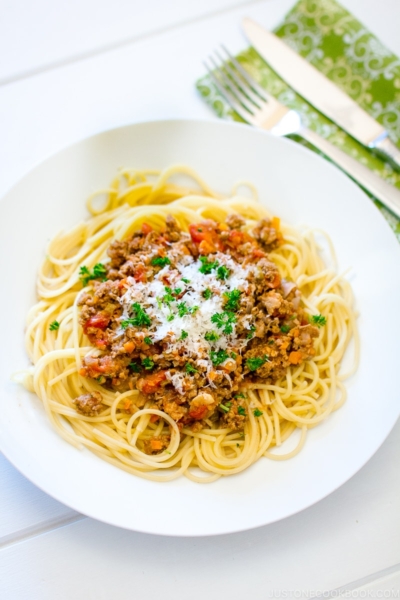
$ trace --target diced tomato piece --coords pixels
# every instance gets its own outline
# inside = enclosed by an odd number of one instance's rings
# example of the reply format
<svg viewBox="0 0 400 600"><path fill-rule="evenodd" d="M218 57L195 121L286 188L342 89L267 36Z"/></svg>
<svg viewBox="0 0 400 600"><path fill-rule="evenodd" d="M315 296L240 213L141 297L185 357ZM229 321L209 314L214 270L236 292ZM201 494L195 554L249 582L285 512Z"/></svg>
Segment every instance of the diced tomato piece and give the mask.
<svg viewBox="0 0 400 600"><path fill-rule="evenodd" d="M139 380L137 385L139 390L146 394L155 393L159 388L162 382L166 380L166 370L163 370L156 372L145 377Z"/></svg>
<svg viewBox="0 0 400 600"><path fill-rule="evenodd" d="M206 405L201 405L191 409L189 412L189 416L194 419L199 420L201 420L205 416L208 411L208 409Z"/></svg>
<svg viewBox="0 0 400 600"><path fill-rule="evenodd" d="M135 343L131 340L125 343L124 344L124 348L127 353L132 353L135 348Z"/></svg>
<svg viewBox="0 0 400 600"><path fill-rule="evenodd" d="M135 268L134 275L134 277L135 281L145 283L147 280L146 270L144 265L140 264Z"/></svg>
<svg viewBox="0 0 400 600"><path fill-rule="evenodd" d="M298 364L302 362L302 353L298 351L292 351L289 356L289 362L292 364Z"/></svg>
<svg viewBox="0 0 400 600"><path fill-rule="evenodd" d="M245 233L237 230L231 230L229 234L229 241L232 245L237 246L243 244L245 237Z"/></svg>
<svg viewBox="0 0 400 600"><path fill-rule="evenodd" d="M224 244L220 238L218 233L213 225L209 223L201 223L197 224L193 224L189 226L189 230L192 240L196 244L200 244L200 248L203 241L204 242L201 250L203 254L207 254L206 249L208 249L209 253L224 249Z"/></svg>
<svg viewBox="0 0 400 600"><path fill-rule="evenodd" d="M262 258L266 256L266 253L260 249L259 248L255 248L252 254L254 258Z"/></svg>
<svg viewBox="0 0 400 600"><path fill-rule="evenodd" d="M200 242L199 247L200 254L205 255L215 252L216 252L216 248L214 244L213 243L205 239Z"/></svg>
<svg viewBox="0 0 400 600"><path fill-rule="evenodd" d="M153 423L157 422L159 420L159 416L155 414L152 414L150 418L150 422Z"/></svg>
<svg viewBox="0 0 400 600"><path fill-rule="evenodd" d="M141 229L142 233L147 235L149 233L154 229L148 224L144 222L145 223L142 223Z"/></svg>
<svg viewBox="0 0 400 600"><path fill-rule="evenodd" d="M206 233L209 233L208 232L205 225L199 224L191 224L189 227L189 231L193 242L197 244L198 244L205 239Z"/></svg>
<svg viewBox="0 0 400 600"><path fill-rule="evenodd" d="M276 273L274 279L269 285L270 287L275 288L279 287L280 283L281 283L281 279L279 273Z"/></svg>
<svg viewBox="0 0 400 600"><path fill-rule="evenodd" d="M103 330L107 327L110 321L110 316L102 313L97 313L88 319L84 325L84 329L85 333L87 332L88 328L97 328Z"/></svg>
<svg viewBox="0 0 400 600"><path fill-rule="evenodd" d="M150 442L151 449L156 451L158 450L162 450L163 446L163 444L161 440L152 439Z"/></svg>
<svg viewBox="0 0 400 600"><path fill-rule="evenodd" d="M97 347L103 349L107 347L107 342L105 339L101 338L97 339L95 339L94 342L96 346Z"/></svg>

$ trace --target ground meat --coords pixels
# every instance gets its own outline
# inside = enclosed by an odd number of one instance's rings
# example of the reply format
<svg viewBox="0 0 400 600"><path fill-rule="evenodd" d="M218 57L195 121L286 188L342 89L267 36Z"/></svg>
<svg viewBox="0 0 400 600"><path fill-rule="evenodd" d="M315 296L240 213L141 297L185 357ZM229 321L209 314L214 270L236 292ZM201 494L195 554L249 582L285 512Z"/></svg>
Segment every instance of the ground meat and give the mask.
<svg viewBox="0 0 400 600"><path fill-rule="evenodd" d="M279 223L278 219L276 221L265 218L260 221L253 231L254 236L261 244L264 247L269 251L277 247L282 240L282 236L277 226Z"/></svg>
<svg viewBox="0 0 400 600"><path fill-rule="evenodd" d="M229 403L222 405L224 406L223 410L229 409L228 412L223 412L222 416L220 420L221 424L221 427L226 427L234 431L238 431L243 430L246 420L246 413L245 408L241 405L239 400L233 398Z"/></svg>
<svg viewBox="0 0 400 600"><path fill-rule="evenodd" d="M73 401L76 406L77 411L82 414L86 416L96 416L106 407L102 403L102 397L100 393L95 391L95 392L84 394L78 397Z"/></svg>
<svg viewBox="0 0 400 600"><path fill-rule="evenodd" d="M235 214L229 214L226 219L226 223L230 229L241 229L245 224L245 220L241 215Z"/></svg>
<svg viewBox="0 0 400 600"><path fill-rule="evenodd" d="M167 436L156 436L148 440L143 440L143 451L147 454L152 455L162 453L169 445L171 439Z"/></svg>
<svg viewBox="0 0 400 600"><path fill-rule="evenodd" d="M281 279L277 265L268 257L268 252L283 243L278 219L262 219L250 234L243 217L234 214L228 216L225 223L217 223L211 220L189 225L189 233L182 231L173 215L167 216L163 230L157 231L145 222L128 240L112 242L107 251L110 261L104 265L107 276L89 281L93 290L83 294L79 300L81 326L90 343L97 350L83 358L79 375L95 379L108 389L121 391L138 390L139 394L120 409L130 414L150 401L151 405L167 413L182 428L190 427L194 432L209 426L210 420L217 427L227 427L234 431L242 430L246 422L246 409L235 396L247 383L262 382L274 383L285 376L287 369L313 357L315 353L314 343L319 331L309 323L300 304L300 293L295 284ZM187 354L184 345L178 348L169 331L160 341L153 341L151 322L138 320L137 314L123 303L122 296L136 283L145 285L158 277L170 297L169 302L184 302L185 291L179 282L175 289L170 281L168 268L159 276L161 269L170 264L190 264L199 257L203 264L213 264L218 252L226 254L229 259L247 270L247 287L237 290L237 304L226 295L221 310L234 315L236 347L215 351L218 361L211 360L210 346L203 346L195 356ZM82 395L74 401L80 414L94 415L104 408L100 393ZM155 438L142 443L145 453L154 454L164 450L169 439ZM210 294L221 293L215 282L209 289ZM217 340L223 333L217 326ZM176 387L177 375L181 388Z"/></svg>

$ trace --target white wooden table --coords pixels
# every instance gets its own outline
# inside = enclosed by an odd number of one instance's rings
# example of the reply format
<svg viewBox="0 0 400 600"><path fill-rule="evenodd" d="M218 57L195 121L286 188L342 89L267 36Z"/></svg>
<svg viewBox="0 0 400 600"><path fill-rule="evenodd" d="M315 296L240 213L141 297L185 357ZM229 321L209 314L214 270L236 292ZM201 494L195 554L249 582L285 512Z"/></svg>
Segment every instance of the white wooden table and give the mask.
<svg viewBox="0 0 400 600"><path fill-rule="evenodd" d="M318 591L337 598L339 590L348 597L400 598L400 480L399 476L400 422L374 457L355 477L327 498L302 513L275 524L246 533L203 539L160 538L121 530L86 518L53 500L25 479L0 454L0 599L93 600L130 598L174 600L181 596L190 599L262 600L276 596L286 598L315 597ZM203 72L202 61L218 43L223 41L235 52L247 46L238 26L242 16L248 15L273 28L294 0L112 0L35 0L0 1L0 196L38 162L74 141L111 127L147 119L175 117L210 117L210 113L195 91L194 82ZM400 0L341 0L344 4L400 57Z"/></svg>

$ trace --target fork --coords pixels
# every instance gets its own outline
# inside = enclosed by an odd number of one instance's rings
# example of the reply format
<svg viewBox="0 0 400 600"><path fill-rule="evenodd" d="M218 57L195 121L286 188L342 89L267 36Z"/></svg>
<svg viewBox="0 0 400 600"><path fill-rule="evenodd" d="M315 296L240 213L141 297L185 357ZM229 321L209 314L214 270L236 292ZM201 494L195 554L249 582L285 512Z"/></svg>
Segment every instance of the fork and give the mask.
<svg viewBox="0 0 400 600"><path fill-rule="evenodd" d="M321 151L347 174L400 218L400 190L391 185L366 167L304 125L301 116L297 111L287 108L258 84L245 70L223 45L220 50L224 53L225 59L217 50L209 59L211 66L206 62L204 64L215 86L231 107L247 123L261 129L267 130L274 135L283 136L294 134L298 135Z"/></svg>

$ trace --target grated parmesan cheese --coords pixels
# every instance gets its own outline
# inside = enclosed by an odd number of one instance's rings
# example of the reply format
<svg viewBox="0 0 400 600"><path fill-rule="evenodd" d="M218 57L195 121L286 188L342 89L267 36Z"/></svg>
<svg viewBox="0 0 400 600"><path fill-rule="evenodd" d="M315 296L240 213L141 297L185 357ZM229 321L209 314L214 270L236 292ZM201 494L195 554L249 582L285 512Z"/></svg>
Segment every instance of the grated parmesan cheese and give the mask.
<svg viewBox="0 0 400 600"><path fill-rule="evenodd" d="M131 317L133 303L139 303L151 319L151 324L148 330L153 343L164 341L168 343L167 352L175 350L193 360L209 374L214 367L210 357L211 350L225 350L233 346L243 348L249 340L237 339L235 323L232 324L232 334L226 335L210 320L214 314L224 312L224 293L237 289L245 293L250 285L248 279L253 267L249 266L244 267L236 262L228 255L218 252L211 258L229 269L230 273L226 280L218 279L216 269L209 274L200 273L202 262L188 255L170 256L172 264L168 264L157 273L152 281L146 283L138 282L132 277L127 278L128 289L120 299L123 308L122 321ZM177 391L182 395L185 374L180 372L166 375ZM172 290L181 289L179 297L170 302L165 302L166 286ZM210 343L205 338L205 334L212 331L218 333L220 339ZM246 315L241 321L245 328L251 329L252 315ZM208 288L212 294L209 299L205 299L203 294ZM182 331L187 332L188 336L181 340ZM184 310L178 313L183 302ZM165 285L164 281L169 281L169 286ZM184 283L184 278L190 283Z"/></svg>

